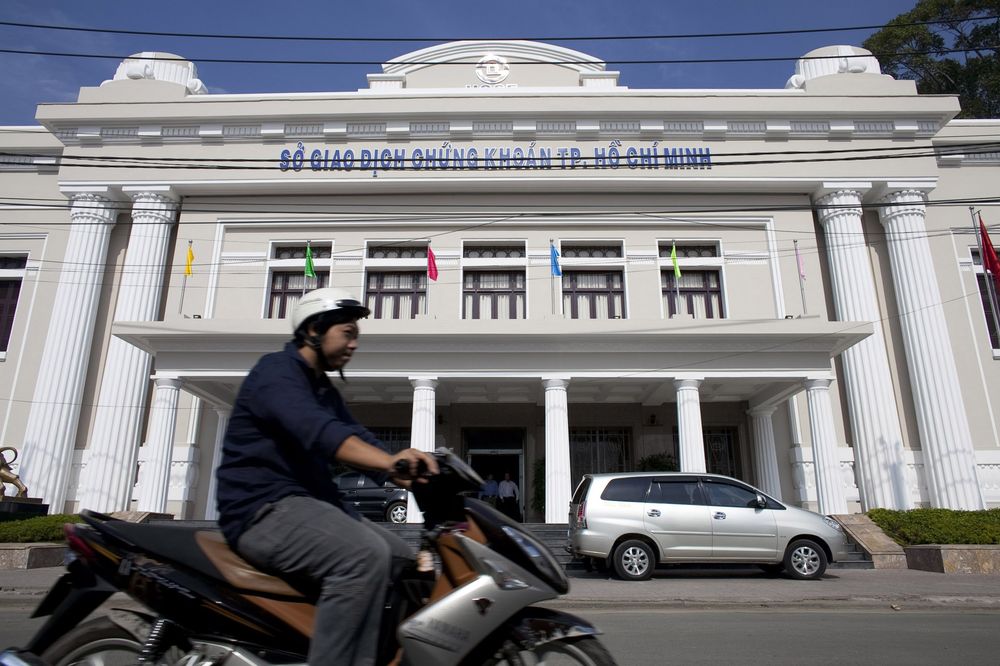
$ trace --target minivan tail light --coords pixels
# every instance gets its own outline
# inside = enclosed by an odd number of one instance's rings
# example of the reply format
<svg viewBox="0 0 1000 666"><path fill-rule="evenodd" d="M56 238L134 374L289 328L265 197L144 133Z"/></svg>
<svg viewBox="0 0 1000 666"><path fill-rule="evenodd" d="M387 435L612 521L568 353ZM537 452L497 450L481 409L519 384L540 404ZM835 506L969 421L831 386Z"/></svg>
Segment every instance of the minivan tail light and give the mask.
<svg viewBox="0 0 1000 666"><path fill-rule="evenodd" d="M576 517L576 526L581 529L586 529L587 527L585 512L585 502L581 501L577 508Z"/></svg>

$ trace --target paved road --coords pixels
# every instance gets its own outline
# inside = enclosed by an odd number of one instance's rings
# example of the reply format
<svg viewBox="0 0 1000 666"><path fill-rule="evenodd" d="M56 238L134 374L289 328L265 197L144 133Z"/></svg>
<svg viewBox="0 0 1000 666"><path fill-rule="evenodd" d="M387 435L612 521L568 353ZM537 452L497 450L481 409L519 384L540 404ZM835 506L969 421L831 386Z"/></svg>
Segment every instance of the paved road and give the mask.
<svg viewBox="0 0 1000 666"><path fill-rule="evenodd" d="M1000 648L1000 612L987 610L913 610L851 609L840 611L825 609L805 610L739 609L725 610L653 609L633 610L586 608L575 609L562 606L562 610L577 613L603 630L601 638L621 666L724 664L755 666L846 664L905 664L909 666L967 663L980 664L996 663ZM17 600L0 604L0 646L19 645L38 628L42 620L27 619L34 605Z"/></svg>
<svg viewBox="0 0 1000 666"><path fill-rule="evenodd" d="M743 666L876 664L887 665L996 664L1000 653L1000 613L989 611L798 610L793 612L768 610L669 610L633 611L592 609L579 612L605 632L601 638L621 666L661 666L667 664L700 665L739 664Z"/></svg>

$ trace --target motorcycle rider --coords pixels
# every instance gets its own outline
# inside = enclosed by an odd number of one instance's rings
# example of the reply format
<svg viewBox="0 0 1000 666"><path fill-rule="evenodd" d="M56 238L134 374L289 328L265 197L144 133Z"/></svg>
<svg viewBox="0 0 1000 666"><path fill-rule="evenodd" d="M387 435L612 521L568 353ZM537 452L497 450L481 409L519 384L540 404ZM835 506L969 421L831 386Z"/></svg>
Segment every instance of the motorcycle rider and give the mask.
<svg viewBox="0 0 1000 666"><path fill-rule="evenodd" d="M217 476L219 524L230 546L253 566L280 577L307 594L318 595L314 632L308 655L309 665L373 664L376 654L381 615L390 582L414 556L401 539L360 516L344 499L329 470L334 461L367 471L377 483L382 483L400 460L409 464L409 476L416 477L421 462L432 475L438 471L434 458L411 447L391 455L377 438L354 419L326 373L336 370L341 374L358 345L359 320L371 314L368 308L343 289L324 288L305 293L292 312L293 340L281 351L262 357L243 382L230 417ZM408 480L392 477L397 484L409 488Z"/></svg>

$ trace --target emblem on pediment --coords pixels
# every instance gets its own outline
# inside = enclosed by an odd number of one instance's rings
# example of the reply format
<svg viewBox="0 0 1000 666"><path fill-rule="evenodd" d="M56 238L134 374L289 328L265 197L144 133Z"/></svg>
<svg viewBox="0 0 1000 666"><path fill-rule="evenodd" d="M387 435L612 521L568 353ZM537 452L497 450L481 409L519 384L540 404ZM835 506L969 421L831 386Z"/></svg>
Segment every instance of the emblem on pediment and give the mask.
<svg viewBox="0 0 1000 666"><path fill-rule="evenodd" d="M491 84L495 84L503 82L509 75L510 69L508 62L501 56L490 53L481 58L477 64L476 69L476 75L482 83Z"/></svg>

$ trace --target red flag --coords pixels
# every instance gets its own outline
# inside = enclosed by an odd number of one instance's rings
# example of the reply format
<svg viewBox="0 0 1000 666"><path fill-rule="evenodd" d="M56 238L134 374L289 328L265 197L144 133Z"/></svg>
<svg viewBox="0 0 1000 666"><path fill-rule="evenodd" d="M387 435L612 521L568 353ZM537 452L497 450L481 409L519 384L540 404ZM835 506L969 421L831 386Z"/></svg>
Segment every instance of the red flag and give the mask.
<svg viewBox="0 0 1000 666"><path fill-rule="evenodd" d="M429 244L427 250L427 275L430 280L435 281L438 279L438 269L436 263L436 258Z"/></svg>
<svg viewBox="0 0 1000 666"><path fill-rule="evenodd" d="M990 240L987 230L982 219L981 214L979 214L979 221L983 255L981 258L983 267L992 274L994 284L999 291L1000 289L1000 259Z"/></svg>

